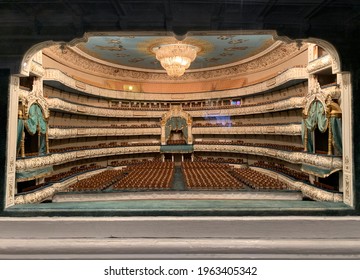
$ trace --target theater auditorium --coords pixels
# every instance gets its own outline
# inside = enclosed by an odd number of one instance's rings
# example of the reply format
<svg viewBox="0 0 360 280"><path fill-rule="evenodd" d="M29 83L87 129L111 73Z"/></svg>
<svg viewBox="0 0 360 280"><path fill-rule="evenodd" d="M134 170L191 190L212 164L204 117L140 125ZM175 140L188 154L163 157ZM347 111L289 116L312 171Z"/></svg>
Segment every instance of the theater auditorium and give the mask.
<svg viewBox="0 0 360 280"><path fill-rule="evenodd" d="M191 31L181 35L170 32L90 32L68 43L53 43L45 45L23 61L22 75L12 77L10 89L14 97L10 107L13 127L11 145L15 183L8 187L7 203L20 208L30 204L47 204L39 207L91 207L95 205L125 205L136 208L140 204L152 203L151 208L172 202L175 207L227 208L241 205L247 209L258 206L318 208L320 202L337 209L351 204L352 198L343 175L343 135L349 133L349 116L343 113L348 103L349 93L344 86L349 76L336 72L339 66L337 52L314 43L289 40L272 31L231 31L203 32Z"/></svg>

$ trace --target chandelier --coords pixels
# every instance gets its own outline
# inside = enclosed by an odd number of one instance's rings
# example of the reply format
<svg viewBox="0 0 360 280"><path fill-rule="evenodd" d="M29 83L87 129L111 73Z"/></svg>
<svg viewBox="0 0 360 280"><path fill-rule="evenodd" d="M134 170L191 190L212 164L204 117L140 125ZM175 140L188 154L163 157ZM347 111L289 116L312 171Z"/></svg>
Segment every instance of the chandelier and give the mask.
<svg viewBox="0 0 360 280"><path fill-rule="evenodd" d="M188 44L179 43L175 44L166 44L158 46L153 48L153 51L156 55L156 59L159 60L162 66L166 71L169 76L174 77L179 77L183 75L186 69L188 69L191 63L195 59L197 54L200 50L200 48Z"/></svg>

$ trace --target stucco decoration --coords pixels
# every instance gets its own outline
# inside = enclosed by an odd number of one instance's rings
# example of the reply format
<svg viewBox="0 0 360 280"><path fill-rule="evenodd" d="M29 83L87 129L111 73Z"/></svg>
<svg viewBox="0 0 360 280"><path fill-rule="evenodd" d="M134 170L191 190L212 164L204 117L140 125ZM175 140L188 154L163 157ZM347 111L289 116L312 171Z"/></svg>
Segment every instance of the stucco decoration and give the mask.
<svg viewBox="0 0 360 280"><path fill-rule="evenodd" d="M148 80L163 82L167 82L174 79L162 73L153 73L139 70L137 71L125 69L122 69L120 64L118 67L109 66L102 63L95 62L78 54L78 53L69 48L64 53L63 49L55 45L43 50L44 54L66 65L79 70L84 71L84 68L89 73L108 78L115 79L125 79L131 81L150 81ZM290 44L281 44L276 48L265 55L254 60L248 62L219 69L204 71L189 72L178 78L176 78L176 81L184 81L189 82L203 80L219 79L231 76L237 76L241 74L257 72L278 65L291 57L304 51L307 47L303 46L300 50L295 43Z"/></svg>
<svg viewBox="0 0 360 280"><path fill-rule="evenodd" d="M263 105L258 105L242 107L240 106L232 108L227 108L215 110L209 110L207 107L196 110L186 111L192 117L201 117L224 116L260 114L267 112L273 112L286 110L299 108L303 108L305 99L302 97L293 97L278 101L277 101ZM66 112L77 113L75 114L91 115L109 117L141 117L145 118L154 117L162 117L164 111L148 111L144 108L139 115L135 110L126 110L106 108L87 106L69 102L56 98L48 98L47 101L50 109L54 109Z"/></svg>
<svg viewBox="0 0 360 280"><path fill-rule="evenodd" d="M218 145L216 144L212 145L206 144L208 145L194 144L194 151L211 152L225 152L234 153L249 154L266 156L275 158L283 160L291 163L302 164L306 164L314 166L321 167L333 170L342 170L342 159L341 157L321 155L322 154L314 154L302 152L293 152L268 148L252 146L232 145Z"/></svg>
<svg viewBox="0 0 360 280"><path fill-rule="evenodd" d="M172 106L170 110L167 113L163 114L161 121L161 143L162 145L166 145L166 132L167 128L166 126L171 119L174 118L178 118L183 119L186 124L186 126L182 128L177 128L180 129L185 129L187 133L183 135L187 135L186 143L188 144L192 144L193 140L192 133L192 118L190 114L182 110L181 106Z"/></svg>
<svg viewBox="0 0 360 280"><path fill-rule="evenodd" d="M85 158L91 158L115 155L124 154L152 153L160 153L160 146L153 145L155 146L138 146L122 147L108 148L92 149L77 151L61 153L50 154L45 156L37 157L30 158L20 159L16 161L16 170L19 171L40 168L69 162L74 161Z"/></svg>

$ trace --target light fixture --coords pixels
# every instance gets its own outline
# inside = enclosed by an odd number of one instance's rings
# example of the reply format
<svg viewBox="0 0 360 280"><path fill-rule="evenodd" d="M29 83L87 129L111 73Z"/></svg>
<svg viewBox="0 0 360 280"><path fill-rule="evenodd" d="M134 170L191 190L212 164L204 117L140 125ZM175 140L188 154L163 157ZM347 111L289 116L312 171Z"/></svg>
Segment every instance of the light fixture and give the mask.
<svg viewBox="0 0 360 280"><path fill-rule="evenodd" d="M179 77L183 75L186 69L188 69L192 61L194 61L198 52L200 51L200 48L196 46L182 43L178 43L174 44L164 44L153 48L153 51L156 55L156 59L159 60L162 66L166 71L169 76L174 77Z"/></svg>

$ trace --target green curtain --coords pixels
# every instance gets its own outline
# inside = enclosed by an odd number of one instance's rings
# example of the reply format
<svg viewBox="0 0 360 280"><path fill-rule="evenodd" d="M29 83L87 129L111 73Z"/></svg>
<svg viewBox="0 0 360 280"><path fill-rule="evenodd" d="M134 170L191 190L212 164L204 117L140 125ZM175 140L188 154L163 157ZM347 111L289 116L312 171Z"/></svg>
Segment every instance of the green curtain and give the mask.
<svg viewBox="0 0 360 280"><path fill-rule="evenodd" d="M332 131L333 139L333 143L332 143L334 147L336 152L341 155L342 153L342 122L341 118L331 117L330 120L331 127Z"/></svg>
<svg viewBox="0 0 360 280"><path fill-rule="evenodd" d="M42 110L38 104L32 104L29 110L29 118L25 121L28 132L32 135L34 135L37 131L37 127L39 126L41 134L45 134L47 129L46 124L46 122L43 116Z"/></svg>
<svg viewBox="0 0 360 280"><path fill-rule="evenodd" d="M46 136L43 134L40 135L40 140L39 155L45 155L46 153Z"/></svg>
<svg viewBox="0 0 360 280"><path fill-rule="evenodd" d="M24 130L24 121L22 119L18 119L17 134L17 153L19 153L21 146L22 135Z"/></svg>
<svg viewBox="0 0 360 280"><path fill-rule="evenodd" d="M185 138L186 139L188 139L188 130L187 123L185 119L180 117L172 117L166 122L165 131L165 139L168 139L172 130L175 130L182 131Z"/></svg>
<svg viewBox="0 0 360 280"><path fill-rule="evenodd" d="M306 127L311 130L315 130L316 125L323 134L327 129L328 125L328 121L325 112L324 108L321 102L317 101L313 102L309 109L308 116L305 120Z"/></svg>
<svg viewBox="0 0 360 280"><path fill-rule="evenodd" d="M301 133L302 138L302 142L304 146L305 134L305 128L307 131L307 151L310 153L314 152L313 151L313 134L311 130L306 128L305 125L304 120L302 120L301 129L302 135Z"/></svg>
<svg viewBox="0 0 360 280"><path fill-rule="evenodd" d="M320 132L324 133L327 129L328 125L328 119L327 119L323 105L321 102L317 102L317 110L316 114L317 116L317 124L320 131Z"/></svg>
<svg viewBox="0 0 360 280"><path fill-rule="evenodd" d="M328 127L328 119L327 119L323 104L318 101L314 101L311 105L309 109L308 116L302 123L302 140L304 145L304 137L305 129L307 129L308 135L307 151L311 153L314 151L313 142L313 133L314 129L318 128L320 132L325 133Z"/></svg>

